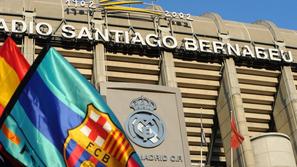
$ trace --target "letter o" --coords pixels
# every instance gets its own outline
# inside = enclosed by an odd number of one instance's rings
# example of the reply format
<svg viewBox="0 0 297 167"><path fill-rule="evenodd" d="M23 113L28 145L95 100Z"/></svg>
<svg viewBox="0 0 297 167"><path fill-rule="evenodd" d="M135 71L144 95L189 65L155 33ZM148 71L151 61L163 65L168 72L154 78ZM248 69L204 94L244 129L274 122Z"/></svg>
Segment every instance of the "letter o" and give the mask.
<svg viewBox="0 0 297 167"><path fill-rule="evenodd" d="M165 47L166 48L171 49L175 49L177 46L177 42L176 38L175 38L172 36L165 36L162 40L163 44ZM170 40L172 43L172 44L169 42Z"/></svg>
<svg viewBox="0 0 297 167"><path fill-rule="evenodd" d="M41 22L37 24L36 27L36 31L39 35L46 36L50 36L52 33L52 26L50 24L42 22ZM44 31L40 29L43 27L47 27L48 31L47 29L47 32L42 32Z"/></svg>
<svg viewBox="0 0 297 167"><path fill-rule="evenodd" d="M81 8L82 7L85 7L86 3L85 0L82 0L80 3Z"/></svg>

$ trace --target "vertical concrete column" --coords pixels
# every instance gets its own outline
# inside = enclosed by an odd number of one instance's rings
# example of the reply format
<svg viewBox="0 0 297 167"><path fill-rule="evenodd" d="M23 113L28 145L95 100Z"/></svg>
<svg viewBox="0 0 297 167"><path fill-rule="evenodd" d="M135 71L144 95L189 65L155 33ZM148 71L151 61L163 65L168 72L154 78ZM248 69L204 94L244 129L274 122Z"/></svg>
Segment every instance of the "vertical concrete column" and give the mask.
<svg viewBox="0 0 297 167"><path fill-rule="evenodd" d="M33 37L30 37L30 33L29 36L24 36L23 41L23 48L22 46L23 53L25 57L29 63L30 64L32 64L34 60L35 50L35 41ZM32 23L34 20L34 16L35 18L36 14L31 12L24 12L23 14L25 18L26 25L29 25L31 21Z"/></svg>
<svg viewBox="0 0 297 167"><path fill-rule="evenodd" d="M175 72L174 62L173 55L171 52L168 52L164 51L163 54L161 66L161 80L163 85L171 87L177 87L176 77Z"/></svg>
<svg viewBox="0 0 297 167"><path fill-rule="evenodd" d="M106 61L105 53L105 49L103 44L101 43L99 43L95 45L94 50L94 61L93 70L94 82L96 83L105 82L107 81L106 74L106 65L105 61Z"/></svg>
<svg viewBox="0 0 297 167"><path fill-rule="evenodd" d="M296 156L297 152L297 93L296 88L294 82L293 74L290 66L284 66L281 71L281 75L279 87L274 107L273 114L277 131L285 134L289 136L291 139L292 146L294 151L295 159L297 158Z"/></svg>
<svg viewBox="0 0 297 167"><path fill-rule="evenodd" d="M176 77L175 73L174 60L172 52L162 51L161 59L160 62L161 62L160 67L160 79L159 83L166 86L173 87L177 87ZM169 28L160 27L159 29L161 30L162 34L162 36L169 35Z"/></svg>
<svg viewBox="0 0 297 167"><path fill-rule="evenodd" d="M104 43L97 43L94 47L94 61L93 68L93 81L96 86L99 86L99 83L103 82L107 82L106 69L106 63L105 48L103 44ZM100 20L93 20L92 22L94 23L95 27L102 30L104 22Z"/></svg>
<svg viewBox="0 0 297 167"><path fill-rule="evenodd" d="M247 123L244 111L243 104L241 96L240 89L235 66L234 60L230 58L224 61L224 67L223 74L221 82L221 86L217 103L217 111L220 129L227 160L227 165L231 167L231 149L230 145L231 133L230 123L231 119L231 115L230 111L232 110L234 115L239 132L243 135L245 139L242 144L241 147L233 152L233 161L234 167L254 167L255 165L253 150L250 140L248 130Z"/></svg>

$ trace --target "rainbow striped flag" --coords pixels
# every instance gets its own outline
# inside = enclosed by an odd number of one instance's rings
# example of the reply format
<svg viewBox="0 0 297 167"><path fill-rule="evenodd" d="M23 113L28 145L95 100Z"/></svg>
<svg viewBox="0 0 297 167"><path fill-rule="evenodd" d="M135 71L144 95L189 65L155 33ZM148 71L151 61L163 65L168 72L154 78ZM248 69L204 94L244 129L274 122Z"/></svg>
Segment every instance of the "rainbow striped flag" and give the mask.
<svg viewBox="0 0 297 167"><path fill-rule="evenodd" d="M89 167L97 166L102 167L139 167L143 166L138 156L127 139L119 122L113 113L93 86L53 48L44 48L17 89L11 100L5 109L2 119L0 120L0 124L5 123L9 129L13 129L20 138L21 143L18 145L11 145L5 137L0 136L0 140L7 152L17 159L26 166L50 166L61 167L65 166L70 167L84 166Z"/></svg>

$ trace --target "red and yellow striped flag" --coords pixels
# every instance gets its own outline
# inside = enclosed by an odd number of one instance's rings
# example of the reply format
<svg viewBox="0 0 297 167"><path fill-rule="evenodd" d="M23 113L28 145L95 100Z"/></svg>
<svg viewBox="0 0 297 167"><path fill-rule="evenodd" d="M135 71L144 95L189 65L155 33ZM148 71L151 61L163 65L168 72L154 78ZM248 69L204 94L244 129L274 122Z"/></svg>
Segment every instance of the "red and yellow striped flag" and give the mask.
<svg viewBox="0 0 297 167"><path fill-rule="evenodd" d="M30 66L24 57L14 41L9 37L8 37L5 42L3 46L0 49L0 116L1 116L5 107L8 103L20 82L23 78L28 70Z"/></svg>
<svg viewBox="0 0 297 167"><path fill-rule="evenodd" d="M28 70L30 66L24 57L14 41L9 37L8 37L4 43L4 44L0 49L0 117L2 116L4 109L8 103L14 93L20 82L24 77ZM10 129L4 124L1 128L2 133L9 139L9 141L17 145L21 144L18 136ZM21 166L19 163L8 154L6 152L0 144L0 154L5 160L6 165Z"/></svg>

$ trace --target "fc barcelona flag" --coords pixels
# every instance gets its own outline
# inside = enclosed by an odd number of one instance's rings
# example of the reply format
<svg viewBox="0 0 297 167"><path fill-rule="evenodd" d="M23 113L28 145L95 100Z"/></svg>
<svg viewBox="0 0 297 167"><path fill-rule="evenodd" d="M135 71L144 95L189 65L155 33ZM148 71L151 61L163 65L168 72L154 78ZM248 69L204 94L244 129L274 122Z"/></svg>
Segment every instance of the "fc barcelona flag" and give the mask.
<svg viewBox="0 0 297 167"><path fill-rule="evenodd" d="M11 145L6 138L0 136L0 140L7 152L26 166L85 167L139 167L143 166L138 156L127 139L121 126L113 113L93 86L76 70L53 48L44 48L28 72L5 109L3 117L0 121L0 126L4 123L8 128L13 129L16 134L20 139L19 145Z"/></svg>

